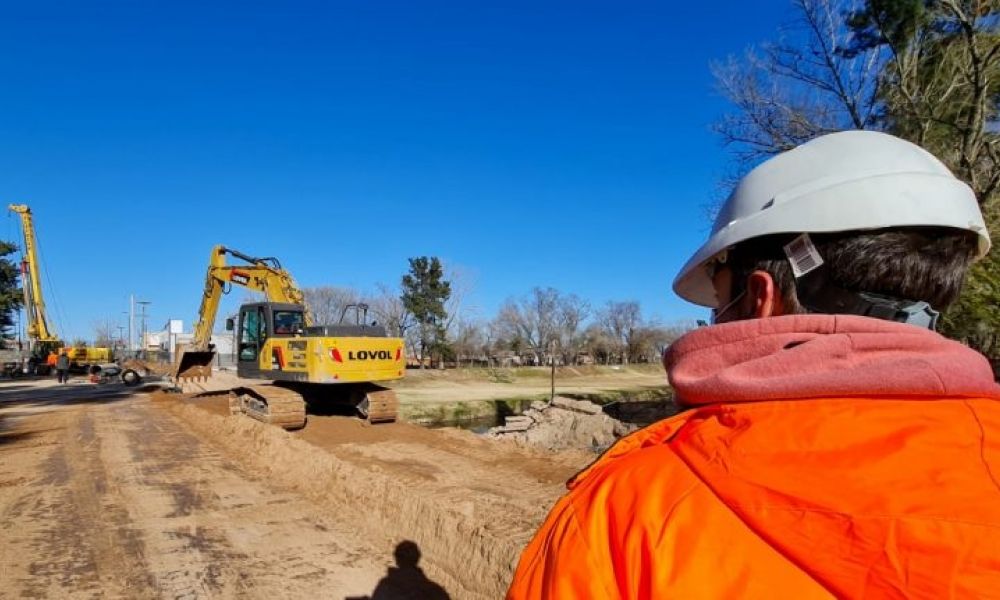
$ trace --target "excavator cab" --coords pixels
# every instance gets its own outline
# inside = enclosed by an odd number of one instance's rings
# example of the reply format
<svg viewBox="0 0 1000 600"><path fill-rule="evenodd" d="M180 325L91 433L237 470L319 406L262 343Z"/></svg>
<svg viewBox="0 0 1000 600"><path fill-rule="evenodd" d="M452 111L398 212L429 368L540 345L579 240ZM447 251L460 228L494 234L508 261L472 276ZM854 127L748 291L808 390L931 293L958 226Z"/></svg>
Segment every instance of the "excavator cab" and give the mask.
<svg viewBox="0 0 1000 600"><path fill-rule="evenodd" d="M287 366L285 353L286 345L267 344L268 340L303 336L307 325L304 306L287 303L265 302L241 305L240 309L236 334L237 372L241 378L259 378L272 375L280 379L284 379L283 375L290 375L290 370L279 373L266 373L275 370L281 371ZM304 378L305 374L300 377L290 377L293 381Z"/></svg>

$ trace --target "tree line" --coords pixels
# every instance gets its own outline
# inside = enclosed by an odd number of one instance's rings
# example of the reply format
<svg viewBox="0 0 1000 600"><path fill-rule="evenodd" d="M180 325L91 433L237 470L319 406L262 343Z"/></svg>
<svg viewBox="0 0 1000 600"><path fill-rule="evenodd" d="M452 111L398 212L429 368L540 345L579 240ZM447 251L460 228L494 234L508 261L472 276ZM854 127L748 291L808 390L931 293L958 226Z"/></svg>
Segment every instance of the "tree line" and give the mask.
<svg viewBox="0 0 1000 600"><path fill-rule="evenodd" d="M23 306L23 293L18 285L19 267L8 257L18 250L14 244L4 241L0 241L0 333L5 347L14 337L10 330L15 323L15 313Z"/></svg>
<svg viewBox="0 0 1000 600"><path fill-rule="evenodd" d="M640 304L635 300L609 301L598 307L572 293L565 293L550 287L536 287L521 296L508 298L493 317L480 318L464 304L472 285L461 271L447 272L438 257L409 258L409 271L402 276L398 287L379 285L374 293L364 294L352 288L324 286L304 289L306 304L317 323L338 323L349 305L365 304L369 311L369 319L385 327L389 335L405 338L410 362L422 366L462 365L499 366L537 365L622 364L657 362L668 344L693 327L694 323L662 324L643 315Z"/></svg>

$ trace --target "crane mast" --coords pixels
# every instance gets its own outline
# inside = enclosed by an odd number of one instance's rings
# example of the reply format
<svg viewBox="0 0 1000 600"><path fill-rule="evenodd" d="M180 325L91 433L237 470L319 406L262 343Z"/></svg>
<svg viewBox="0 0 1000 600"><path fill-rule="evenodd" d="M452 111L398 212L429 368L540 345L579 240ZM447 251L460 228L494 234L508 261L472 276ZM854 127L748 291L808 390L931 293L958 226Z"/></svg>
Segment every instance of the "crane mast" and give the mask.
<svg viewBox="0 0 1000 600"><path fill-rule="evenodd" d="M58 342L58 338L51 329L47 319L44 299L41 284L39 261L37 255L37 244L31 211L28 206L11 204L8 209L20 215L24 242L21 270L25 309L28 323L27 332L30 343L41 342Z"/></svg>

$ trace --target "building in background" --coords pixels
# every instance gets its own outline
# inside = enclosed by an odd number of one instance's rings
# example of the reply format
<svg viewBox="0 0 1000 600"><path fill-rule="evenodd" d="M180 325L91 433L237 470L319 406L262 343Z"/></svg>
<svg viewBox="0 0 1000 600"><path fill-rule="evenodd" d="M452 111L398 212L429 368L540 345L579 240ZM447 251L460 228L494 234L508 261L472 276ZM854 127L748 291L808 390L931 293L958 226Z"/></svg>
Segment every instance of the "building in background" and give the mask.
<svg viewBox="0 0 1000 600"><path fill-rule="evenodd" d="M159 331L147 331L143 346L146 351L157 351L169 353L169 360L173 362L178 344L190 344L194 336L193 332L184 332L182 319L169 319ZM219 332L211 334L211 342L215 347L217 354L217 363L221 365L234 364L234 332Z"/></svg>

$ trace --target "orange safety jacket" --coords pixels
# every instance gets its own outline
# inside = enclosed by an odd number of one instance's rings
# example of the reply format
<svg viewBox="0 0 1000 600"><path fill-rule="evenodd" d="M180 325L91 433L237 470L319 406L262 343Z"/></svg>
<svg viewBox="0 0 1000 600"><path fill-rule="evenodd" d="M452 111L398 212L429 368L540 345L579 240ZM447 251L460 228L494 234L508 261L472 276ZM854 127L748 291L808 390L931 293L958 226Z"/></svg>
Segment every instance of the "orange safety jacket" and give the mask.
<svg viewBox="0 0 1000 600"><path fill-rule="evenodd" d="M984 357L923 328L859 317L796 315L724 324L694 331L673 345L664 360L679 402L692 409L624 438L568 484L570 491L557 504L523 553L508 594L508 599L633 598L1000 598L1000 390Z"/></svg>

